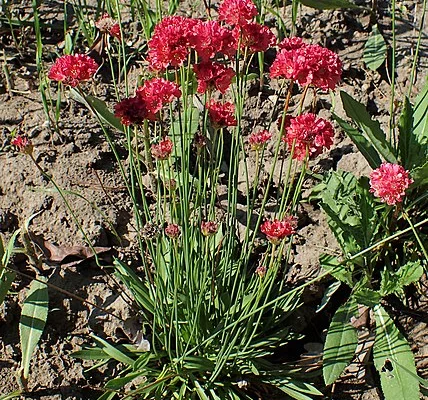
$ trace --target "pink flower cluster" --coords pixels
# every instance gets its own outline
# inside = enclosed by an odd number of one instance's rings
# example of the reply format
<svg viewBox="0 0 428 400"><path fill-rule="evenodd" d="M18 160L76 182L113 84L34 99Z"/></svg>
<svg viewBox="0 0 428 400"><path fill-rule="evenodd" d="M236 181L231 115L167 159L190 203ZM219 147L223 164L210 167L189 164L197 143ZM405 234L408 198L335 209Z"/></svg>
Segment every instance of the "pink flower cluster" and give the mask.
<svg viewBox="0 0 428 400"><path fill-rule="evenodd" d="M406 189L413 183L413 179L410 178L409 173L401 166L397 164L387 163L383 163L380 167L374 170L370 175L370 191L375 196L380 198L382 202L392 205L402 202Z"/></svg>
<svg viewBox="0 0 428 400"><path fill-rule="evenodd" d="M267 130L263 130L259 132L255 132L250 135L248 140L250 145L253 150L258 151L263 148L264 145L272 138L272 134L268 131Z"/></svg>
<svg viewBox="0 0 428 400"><path fill-rule="evenodd" d="M299 38L288 38L279 44L280 50L270 69L270 74L271 78L277 78L281 77L292 80L300 84L301 86L312 85L323 90L334 89L340 80L342 71L342 65L340 60L335 53L321 46L317 45L306 44Z"/></svg>
<svg viewBox="0 0 428 400"><path fill-rule="evenodd" d="M214 129L218 129L230 126L237 126L237 121L234 116L235 108L234 104L230 102L221 103L217 102L212 99L211 101L206 104L211 121L212 125L213 125Z"/></svg>
<svg viewBox="0 0 428 400"><path fill-rule="evenodd" d="M214 88L218 90L223 94L226 92L230 85L235 74L234 69L226 67L222 64L215 62L210 61L206 61L192 66L198 81L198 86L197 91L200 93L204 93L208 90L210 91Z"/></svg>
<svg viewBox="0 0 428 400"><path fill-rule="evenodd" d="M157 144L153 144L151 147L151 152L154 158L158 159L159 160L164 160L168 158L171 154L173 149L173 142L168 138L164 138Z"/></svg>
<svg viewBox="0 0 428 400"><path fill-rule="evenodd" d="M174 83L162 78L153 78L153 79L145 81L143 86L138 88L135 96L127 98L116 104L114 109L115 113L115 116L121 118L122 124L128 126L132 124L140 125L146 120L156 120L158 114L163 107L174 100L174 98L178 98L181 96L181 92L177 85Z"/></svg>
<svg viewBox="0 0 428 400"><path fill-rule="evenodd" d="M297 219L293 216L287 216L281 220L275 219L272 221L266 220L260 227L261 232L265 234L270 242L274 244L279 244L282 240L291 235L295 233L297 226Z"/></svg>
<svg viewBox="0 0 428 400"><path fill-rule="evenodd" d="M99 68L96 62L89 56L82 54L78 54L74 55L64 55L57 59L51 68L48 74L49 79L61 82L72 87L76 87L81 82L91 79L98 69Z"/></svg>
<svg viewBox="0 0 428 400"><path fill-rule="evenodd" d="M307 155L310 158L315 156L321 154L324 148L329 148L333 143L334 131L330 122L311 113L308 113L286 120L286 133L283 139L288 145L289 150L293 152L293 158L300 160L304 160Z"/></svg>
<svg viewBox="0 0 428 400"><path fill-rule="evenodd" d="M217 233L219 227L217 223L213 221L202 221L201 224L201 231L204 236L211 236Z"/></svg>

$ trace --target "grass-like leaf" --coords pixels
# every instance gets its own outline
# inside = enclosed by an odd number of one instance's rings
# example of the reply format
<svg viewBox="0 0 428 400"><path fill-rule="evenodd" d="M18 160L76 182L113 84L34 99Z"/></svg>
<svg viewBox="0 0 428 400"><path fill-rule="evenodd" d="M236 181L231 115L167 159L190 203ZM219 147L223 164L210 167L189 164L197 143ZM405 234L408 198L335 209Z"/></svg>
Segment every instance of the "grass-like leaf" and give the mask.
<svg viewBox="0 0 428 400"><path fill-rule="evenodd" d="M323 375L326 386L334 383L351 361L355 353L357 347L358 339L357 331L351 324L351 317L355 316L357 311L357 307L356 303L350 301L340 307L336 312L329 327L324 347L323 362Z"/></svg>
<svg viewBox="0 0 428 400"><path fill-rule="evenodd" d="M22 308L19 328L22 354L21 371L21 378L24 382L28 381L31 358L43 332L46 322L48 314L48 288L44 283L34 280L31 284Z"/></svg>
<svg viewBox="0 0 428 400"><path fill-rule="evenodd" d="M394 400L398 399L415 400L419 400L419 381L416 371L414 356L409 345L388 314L382 306L376 305L374 309L376 324L376 335L373 349L374 363L376 368L380 375L382 388L385 400Z"/></svg>
<svg viewBox="0 0 428 400"><path fill-rule="evenodd" d="M420 145L425 145L425 155L428 155L428 80L423 89L416 99L414 106L414 115L413 113L414 122L413 129L416 139Z"/></svg>
<svg viewBox="0 0 428 400"><path fill-rule="evenodd" d="M385 134L382 130L378 121L372 120L364 105L354 99L344 91L340 91L343 106L348 117L352 119L362 131L366 134L367 138L386 161L392 163L397 163L396 157L391 146L387 140Z"/></svg>
<svg viewBox="0 0 428 400"><path fill-rule="evenodd" d="M378 69L382 65L386 59L387 48L386 43L383 37L378 28L377 23L372 27L372 31L366 43L364 48L363 59L368 68L374 71Z"/></svg>

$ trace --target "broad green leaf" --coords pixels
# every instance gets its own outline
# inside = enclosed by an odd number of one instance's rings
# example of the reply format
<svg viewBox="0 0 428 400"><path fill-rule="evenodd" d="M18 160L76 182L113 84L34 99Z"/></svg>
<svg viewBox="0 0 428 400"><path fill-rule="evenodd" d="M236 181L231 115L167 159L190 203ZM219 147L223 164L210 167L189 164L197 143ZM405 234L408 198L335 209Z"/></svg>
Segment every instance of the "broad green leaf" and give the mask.
<svg viewBox="0 0 428 400"><path fill-rule="evenodd" d="M382 296L386 296L393 293L398 292L402 292L403 288L419 280L422 275L424 271L423 267L419 261L414 262L409 262L399 268L395 273L391 273L386 269L381 275L382 277L380 291Z"/></svg>
<svg viewBox="0 0 428 400"><path fill-rule="evenodd" d="M386 311L382 306L378 305L374 308L375 319L376 323L375 338L373 349L374 364L380 376L382 389L385 400L395 400L399 399L412 400L419 400L419 381L416 370L414 356L407 341L398 329Z"/></svg>
<svg viewBox="0 0 428 400"><path fill-rule="evenodd" d="M331 298L341 286L341 282L342 281L338 280L330 284L324 293L323 297L319 306L317 307L316 312L317 313L324 309L331 299Z"/></svg>
<svg viewBox="0 0 428 400"><path fill-rule="evenodd" d="M200 115L199 110L195 107L189 107L189 109L181 113L179 118L172 122L170 131L169 135L174 143L174 146L172 156L175 157L181 157L183 152L183 151L188 152L192 144L193 138L199 127Z"/></svg>
<svg viewBox="0 0 428 400"><path fill-rule="evenodd" d="M109 343L103 339L96 336L97 335L91 334L90 336L96 341L98 342L104 352L112 358L127 365L128 365L132 366L134 363L134 359L131 358L122 351L120 350L120 346L114 346Z"/></svg>
<svg viewBox="0 0 428 400"><path fill-rule="evenodd" d="M84 360L97 360L110 359L110 355L109 357L102 349L98 347L93 347L95 348L87 348L76 351L70 354L70 356L74 358L78 358Z"/></svg>
<svg viewBox="0 0 428 400"><path fill-rule="evenodd" d="M10 271L5 269L1 274L0 272L0 305L2 304L5 298L8 293L11 286L14 280L15 280L16 274L14 271Z"/></svg>
<svg viewBox="0 0 428 400"><path fill-rule="evenodd" d="M364 287L356 290L353 296L353 297L358 304L367 305L365 306L372 307L378 305L381 299L381 294L378 292L368 288Z"/></svg>
<svg viewBox="0 0 428 400"><path fill-rule="evenodd" d="M346 265L340 262L337 257L326 254L321 254L319 259L320 261L320 266L331 274L335 278L339 281L347 284L348 286L353 287L353 278L352 276L353 270Z"/></svg>
<svg viewBox="0 0 428 400"><path fill-rule="evenodd" d="M105 389L118 390L122 388L122 387L130 382L132 382L134 379L143 375L143 371L134 371L136 372L131 372L124 376L125 377L120 377L109 380L105 385Z"/></svg>
<svg viewBox="0 0 428 400"><path fill-rule="evenodd" d="M412 184L414 187L418 187L428 185L428 160L425 164L420 167L416 168L415 169L411 171L411 176L415 182Z"/></svg>
<svg viewBox="0 0 428 400"><path fill-rule="evenodd" d="M356 303L349 301L336 311L328 330L324 347L323 360L323 376L326 385L330 385L335 382L352 360L356 350L358 342L358 336L357 331L351 323L351 318L357 314L358 308Z"/></svg>
<svg viewBox="0 0 428 400"><path fill-rule="evenodd" d="M413 116L414 120L413 131L416 139L419 144L425 148L425 156L428 156L428 79L423 89L416 99L414 106L414 111Z"/></svg>
<svg viewBox="0 0 428 400"><path fill-rule="evenodd" d="M306 6L317 9L321 10L325 10L343 8L360 8L359 6L349 1L345 0L299 0L300 3Z"/></svg>
<svg viewBox="0 0 428 400"><path fill-rule="evenodd" d="M422 160L425 161L425 157L424 152L421 146L418 142L413 129L414 120L413 119L413 108L408 98L406 97L403 104L403 107L398 124L399 130L399 147L401 164L405 169L410 170L421 165Z"/></svg>
<svg viewBox="0 0 428 400"><path fill-rule="evenodd" d="M47 285L39 281L33 280L30 286L25 300L23 304L19 326L20 338L22 355L21 368L21 377L26 381L28 381L31 358L43 332L46 322L48 314L48 290Z"/></svg>
<svg viewBox="0 0 428 400"><path fill-rule="evenodd" d="M386 43L383 37L378 28L377 24L372 26L372 31L364 47L363 60L368 68L374 71L378 69L382 65L386 59L387 49Z"/></svg>
<svg viewBox="0 0 428 400"><path fill-rule="evenodd" d="M379 122L375 120L372 120L364 105L355 100L345 92L341 90L340 94L343 106L348 117L351 118L366 135L368 139L382 157L388 162L396 164L397 160L394 154L392 147L386 139L385 133L381 129Z"/></svg>
<svg viewBox="0 0 428 400"><path fill-rule="evenodd" d="M339 125L347 134L354 143L365 158L369 164L372 169L376 169L381 165L382 161L378 153L374 147L362 134L359 130L353 127L348 123L339 117L335 114L332 116Z"/></svg>

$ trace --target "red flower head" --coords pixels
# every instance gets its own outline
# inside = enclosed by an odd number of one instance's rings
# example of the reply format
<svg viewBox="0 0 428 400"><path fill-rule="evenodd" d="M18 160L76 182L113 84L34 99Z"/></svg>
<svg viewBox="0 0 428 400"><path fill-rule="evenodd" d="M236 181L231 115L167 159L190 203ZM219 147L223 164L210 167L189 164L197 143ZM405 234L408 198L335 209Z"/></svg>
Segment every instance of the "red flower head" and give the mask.
<svg viewBox="0 0 428 400"><path fill-rule="evenodd" d="M298 37L292 37L290 38L286 38L277 46L281 49L287 50L287 51L299 49L300 48L307 45L307 44L303 42L302 38Z"/></svg>
<svg viewBox="0 0 428 400"><path fill-rule="evenodd" d="M250 23L240 26L236 26L233 31L234 37L237 43L240 41L242 51L246 48L248 53L264 52L269 48L275 45L276 41L275 35L273 33L268 27L257 23Z"/></svg>
<svg viewBox="0 0 428 400"><path fill-rule="evenodd" d="M319 118L315 115L311 113L307 113L291 119L290 124L286 130L286 136L282 139L287 142L290 150L294 147L293 159L303 160L308 153L309 158L321 154L324 148L329 148L333 143L334 132L331 123L325 119Z"/></svg>
<svg viewBox="0 0 428 400"><path fill-rule="evenodd" d="M127 98L116 104L114 108L115 116L121 118L121 124L128 126L134 124L141 125L148 116L148 112L146 104L144 100L139 96L136 96Z"/></svg>
<svg viewBox="0 0 428 400"><path fill-rule="evenodd" d="M97 63L89 56L82 54L78 54L74 55L65 55L57 59L51 68L48 74L49 79L61 82L72 87L76 87L80 82L88 80L94 75L98 68Z"/></svg>
<svg viewBox="0 0 428 400"><path fill-rule="evenodd" d="M217 21L212 20L210 21L200 21L194 26L192 34L190 37L191 46L195 49L202 61L207 61L215 57L217 53L222 53L230 57L234 56L236 52L236 46L235 41L232 35L232 31L221 26Z"/></svg>
<svg viewBox="0 0 428 400"><path fill-rule="evenodd" d="M281 132L282 135L290 125L291 121L293 118L292 116L288 115L285 116L284 126L283 123L283 117L282 115L278 118L277 123L278 128Z"/></svg>
<svg viewBox="0 0 428 400"><path fill-rule="evenodd" d="M249 137L249 145L250 143L252 149L257 151L259 150L271 139L272 135L270 132L266 130L261 130L263 131L252 133Z"/></svg>
<svg viewBox="0 0 428 400"><path fill-rule="evenodd" d="M218 129L229 126L237 126L237 121L234 116L235 108L234 104L229 102L225 102L224 104L214 101L212 98L211 101L205 105L208 110L209 114L212 125L215 129Z"/></svg>
<svg viewBox="0 0 428 400"><path fill-rule="evenodd" d="M196 75L198 82L198 86L197 90L199 93L203 93L214 88L218 89L221 93L225 93L229 87L235 74L234 70L231 68L225 68L222 64L215 62L207 61L209 62L204 62L194 65L193 69Z"/></svg>
<svg viewBox="0 0 428 400"><path fill-rule="evenodd" d="M267 270L266 266L261 266L263 265L259 266L258 266L255 271L256 274L259 275L260 278L263 278L266 274Z"/></svg>
<svg viewBox="0 0 428 400"><path fill-rule="evenodd" d="M231 25L243 25L252 20L258 13L257 9L254 3L250 0L224 0L222 4L219 6L218 13L218 17L220 21L224 21Z"/></svg>
<svg viewBox="0 0 428 400"><path fill-rule="evenodd" d="M151 152L153 156L154 157L159 160L164 160L168 158L172 152L173 146L173 142L168 138L166 138L162 140L157 144L153 144L151 147Z"/></svg>
<svg viewBox="0 0 428 400"><path fill-rule="evenodd" d="M95 22L95 26L98 28L101 33L107 33L112 36L120 40L121 36L120 27L117 21L110 17L108 13L104 13L99 20Z"/></svg>
<svg viewBox="0 0 428 400"><path fill-rule="evenodd" d="M216 222L210 221L205 221L201 222L201 231L204 236L211 236L215 234L218 230L218 225Z"/></svg>
<svg viewBox="0 0 428 400"><path fill-rule="evenodd" d="M281 220L275 219L272 221L266 221L262 224L260 228L261 232L265 234L270 242L274 244L278 244L286 237L294 234L297 227L297 219L292 216L288 216Z"/></svg>
<svg viewBox="0 0 428 400"><path fill-rule="evenodd" d="M311 84L323 90L334 89L341 78L342 66L341 62L336 54L329 50L318 45L312 45L300 43L300 47L295 47L299 44L292 44L292 39L288 39L287 43L283 44L284 49L279 52L271 67L270 73L271 78L283 77L287 79L291 79L297 82L302 86Z"/></svg>
<svg viewBox="0 0 428 400"><path fill-rule="evenodd" d="M148 58L151 68L158 71L165 70L168 66L177 67L181 67L188 56L191 36L193 27L197 24L197 20L191 18L187 18L179 16L170 16L165 18L156 25L152 38L148 42L149 51Z"/></svg>
<svg viewBox="0 0 428 400"><path fill-rule="evenodd" d="M397 164L387 163L383 163L380 167L374 170L370 175L370 192L381 199L381 201L386 203L389 205L394 205L402 201L405 194L405 190L414 182L409 176L409 172L407 171L401 166Z"/></svg>
<svg viewBox="0 0 428 400"><path fill-rule="evenodd" d="M181 92L178 86L173 82L171 82L162 78L153 78L153 79L145 81L143 86L137 89L137 94L145 103L149 114L147 119L156 120L156 114L161 110L163 106L173 101L174 98L178 98L181 96Z"/></svg>
<svg viewBox="0 0 428 400"><path fill-rule="evenodd" d="M165 233L169 238L174 239L178 238L181 232L179 225L175 224L168 224L166 228L165 229Z"/></svg>
<svg viewBox="0 0 428 400"><path fill-rule="evenodd" d="M26 136L19 135L12 139L11 143L12 145L17 147L20 152L28 154L32 154L33 150L33 146L31 142Z"/></svg>

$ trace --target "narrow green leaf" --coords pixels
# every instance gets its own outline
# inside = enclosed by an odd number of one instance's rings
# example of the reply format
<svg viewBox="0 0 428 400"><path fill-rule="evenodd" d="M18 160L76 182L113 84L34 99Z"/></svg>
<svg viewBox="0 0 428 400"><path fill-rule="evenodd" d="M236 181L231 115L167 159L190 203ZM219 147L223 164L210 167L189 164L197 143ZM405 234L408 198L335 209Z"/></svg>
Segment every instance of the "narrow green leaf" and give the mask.
<svg viewBox="0 0 428 400"><path fill-rule="evenodd" d="M21 390L17 390L13 392L0 396L0 400L11 400L20 397L22 393Z"/></svg>
<svg viewBox="0 0 428 400"><path fill-rule="evenodd" d="M384 395L386 400L406 399L407 400L419 400L419 382L417 375L414 356L409 345L388 314L382 306L377 305L374 310L376 325L376 334L373 349L374 364L380 376L382 389Z"/></svg>
<svg viewBox="0 0 428 400"><path fill-rule="evenodd" d="M330 284L324 293L323 297L319 306L317 307L316 312L317 313L324 309L331 299L331 298L334 294L340 287L342 282L338 280Z"/></svg>
<svg viewBox="0 0 428 400"><path fill-rule="evenodd" d="M345 0L299 0L300 3L306 6L317 9L321 10L325 10L343 8L360 8L359 6L349 1Z"/></svg>
<svg viewBox="0 0 428 400"><path fill-rule="evenodd" d="M78 358L84 360L99 360L110 359L110 355L109 357L101 348L95 347L93 348L89 348L76 351L70 354L70 356L74 358Z"/></svg>
<svg viewBox="0 0 428 400"><path fill-rule="evenodd" d="M386 43L383 37L378 28L377 24L372 26L372 31L364 47L363 60L369 69L374 71L378 69L382 65L386 59L387 49Z"/></svg>
<svg viewBox="0 0 428 400"><path fill-rule="evenodd" d="M112 358L127 365L128 365L132 366L134 363L134 359L131 358L119 349L119 346L114 346L109 343L103 339L96 336L97 335L91 334L90 336L99 343L99 344L104 352Z"/></svg>
<svg viewBox="0 0 428 400"><path fill-rule="evenodd" d="M117 129L122 132L124 132L124 128L119 118L115 117L113 113L109 110L105 102L93 96L87 95L86 100L94 109L103 120L111 126Z"/></svg>
<svg viewBox="0 0 428 400"><path fill-rule="evenodd" d="M29 288L28 293L22 308L19 327L22 357L21 365L22 377L28 381L30 364L33 353L39 341L45 326L48 314L48 289L46 284L33 280Z"/></svg>
<svg viewBox="0 0 428 400"><path fill-rule="evenodd" d="M328 330L324 347L323 360L323 376L326 385L330 385L335 382L352 360L356 350L358 342L358 338L357 331L351 323L351 318L357 314L357 305L354 301L349 301L338 309L333 317Z"/></svg>
<svg viewBox="0 0 428 400"><path fill-rule="evenodd" d="M414 187L418 187L428 185L428 161L426 161L425 164L420 167L416 168L411 171L411 176L415 182L412 184Z"/></svg>
<svg viewBox="0 0 428 400"><path fill-rule="evenodd" d="M382 161L378 153L374 147L362 134L359 130L353 127L348 123L339 117L335 114L333 114L333 118L339 125L347 134L354 143L365 158L369 164L372 169L376 169L381 165Z"/></svg>
<svg viewBox="0 0 428 400"><path fill-rule="evenodd" d="M348 117L351 118L366 135L368 139L382 157L388 162L397 164L397 160L391 146L386 139L385 133L382 130L378 121L372 120L364 105L354 99L344 91L340 91L343 106Z"/></svg>
<svg viewBox="0 0 428 400"><path fill-rule="evenodd" d="M143 375L143 372L139 371L134 371L136 372L131 372L124 376L125 377L120 377L109 380L105 385L105 389L118 390L122 388L122 387L132 381L136 378Z"/></svg>
<svg viewBox="0 0 428 400"><path fill-rule="evenodd" d="M401 164L404 168L409 170L419 165L422 150L414 135L413 126L413 108L408 98L406 97L403 104L403 108L398 122L399 134L399 147Z"/></svg>

